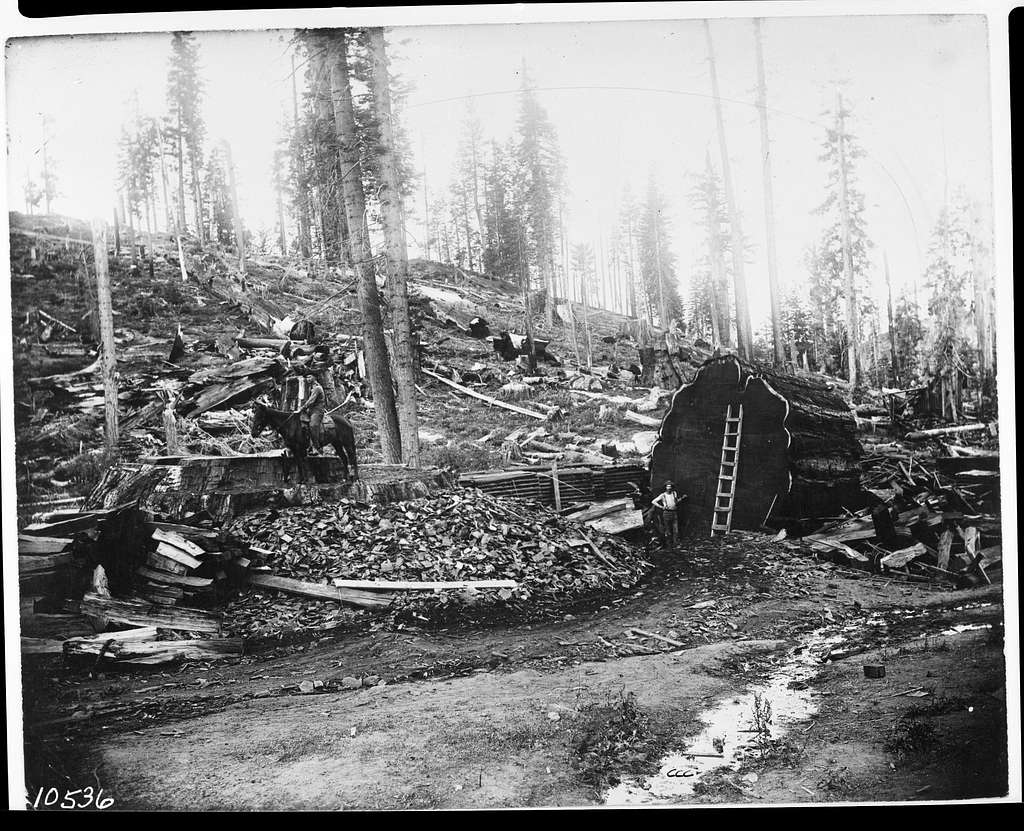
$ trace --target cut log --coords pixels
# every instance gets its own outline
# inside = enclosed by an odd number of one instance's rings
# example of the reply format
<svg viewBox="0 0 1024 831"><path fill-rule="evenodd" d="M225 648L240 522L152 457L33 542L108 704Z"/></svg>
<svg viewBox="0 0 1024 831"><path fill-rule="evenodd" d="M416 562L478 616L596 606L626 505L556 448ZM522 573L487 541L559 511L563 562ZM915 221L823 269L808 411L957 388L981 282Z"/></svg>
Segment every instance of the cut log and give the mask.
<svg viewBox="0 0 1024 831"><path fill-rule="evenodd" d="M237 379L228 383L214 385L206 388L193 399L181 403L181 413L184 417L193 418L208 410L216 408L224 408L251 400L263 392L273 389L275 383L273 378L261 376Z"/></svg>
<svg viewBox="0 0 1024 831"><path fill-rule="evenodd" d="M195 543L187 539L181 534L171 531L163 529L158 529L153 532L152 537L156 541L167 544L195 558L202 557L205 553L203 549ZM194 567L198 567L198 561Z"/></svg>
<svg viewBox="0 0 1024 831"><path fill-rule="evenodd" d="M662 422L658 419L631 411L625 411L622 416L627 420L644 426L653 427L660 427Z"/></svg>
<svg viewBox="0 0 1024 831"><path fill-rule="evenodd" d="M80 610L82 614L103 618L118 624L141 626L155 626L179 631L212 633L219 635L221 631L221 616L207 611L182 607L170 608L156 606L149 602L131 598L120 600L91 593L87 593L81 601Z"/></svg>
<svg viewBox="0 0 1024 831"><path fill-rule="evenodd" d="M148 530L153 531L164 531L179 535L186 538L198 537L209 538L217 538L218 532L213 530L178 524L161 522L146 522L145 525Z"/></svg>
<svg viewBox="0 0 1024 831"><path fill-rule="evenodd" d="M900 568L905 566L910 562L927 552L926 547L919 542L914 545L891 553L881 558L880 564L887 568Z"/></svg>
<svg viewBox="0 0 1024 831"><path fill-rule="evenodd" d="M159 571L141 565L137 570L138 574L155 582L187 587L202 588L211 585L213 582L212 578L205 578L171 573Z"/></svg>
<svg viewBox="0 0 1024 831"><path fill-rule="evenodd" d="M343 589L328 585L313 583L257 572L250 575L250 584L257 587L272 589L301 596L340 602L365 608L386 608L392 601L394 597L374 592L365 592L353 589Z"/></svg>
<svg viewBox="0 0 1024 831"><path fill-rule="evenodd" d="M94 639L71 639L64 643L64 656L99 656L121 663L138 663L149 664L162 663L178 660L215 660L220 658L240 656L244 653L244 642L242 638L178 640L115 641L105 640L101 637Z"/></svg>
<svg viewBox="0 0 1024 831"><path fill-rule="evenodd" d="M188 381L193 384L208 384L212 382L223 383L231 380L269 373L284 373L284 368L276 358L255 357L250 359L199 370L190 375Z"/></svg>
<svg viewBox="0 0 1024 831"><path fill-rule="evenodd" d="M59 554L23 556L19 556L19 574L24 575L38 573L72 565L73 555L69 553L57 553Z"/></svg>
<svg viewBox="0 0 1024 831"><path fill-rule="evenodd" d="M952 529L948 528L943 530L940 536L938 545L937 566L944 570L948 568L951 546L953 539L953 533Z"/></svg>
<svg viewBox="0 0 1024 831"><path fill-rule="evenodd" d="M516 589L518 585L515 580L442 581L392 581L348 580L341 578L333 579L333 586L340 588L372 590L377 591L432 591L470 589Z"/></svg>
<svg viewBox="0 0 1024 831"><path fill-rule="evenodd" d="M172 559L163 556L159 553L149 552L146 556L146 560L147 564L158 570L178 575L185 575L189 571L188 567Z"/></svg>
<svg viewBox="0 0 1024 831"><path fill-rule="evenodd" d="M540 420L546 420L548 415L523 408L491 397L475 391L454 382L424 367L421 371L425 374L457 390L465 395L479 399L491 405L495 406Z"/></svg>
<svg viewBox="0 0 1024 831"><path fill-rule="evenodd" d="M73 541L69 538L63 538L27 535L28 534L18 534L18 555L30 555L53 554L64 551Z"/></svg>
<svg viewBox="0 0 1024 831"><path fill-rule="evenodd" d="M179 548L166 542L160 542L157 547L157 554L182 566L187 569L195 569L201 566L202 562ZM176 573L182 573L176 569L172 569Z"/></svg>
<svg viewBox="0 0 1024 831"><path fill-rule="evenodd" d="M989 425L982 423L975 423L973 424L963 425L951 427L930 429L910 432L906 434L905 439L910 440L917 440L926 439L931 437L978 431L988 429Z"/></svg>

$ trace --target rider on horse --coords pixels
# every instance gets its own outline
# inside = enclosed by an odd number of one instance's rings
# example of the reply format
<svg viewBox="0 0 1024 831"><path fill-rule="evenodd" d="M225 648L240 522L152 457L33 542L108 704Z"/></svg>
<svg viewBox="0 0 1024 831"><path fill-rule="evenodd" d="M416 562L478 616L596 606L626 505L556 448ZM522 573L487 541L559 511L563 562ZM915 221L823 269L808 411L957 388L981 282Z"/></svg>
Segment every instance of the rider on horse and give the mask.
<svg viewBox="0 0 1024 831"><path fill-rule="evenodd" d="M325 414L326 394L313 372L307 368L302 367L297 370L299 374L307 377L310 381L309 394L306 401L299 409L300 419L306 429L312 445L312 453L318 454L323 444L323 434L322 427Z"/></svg>

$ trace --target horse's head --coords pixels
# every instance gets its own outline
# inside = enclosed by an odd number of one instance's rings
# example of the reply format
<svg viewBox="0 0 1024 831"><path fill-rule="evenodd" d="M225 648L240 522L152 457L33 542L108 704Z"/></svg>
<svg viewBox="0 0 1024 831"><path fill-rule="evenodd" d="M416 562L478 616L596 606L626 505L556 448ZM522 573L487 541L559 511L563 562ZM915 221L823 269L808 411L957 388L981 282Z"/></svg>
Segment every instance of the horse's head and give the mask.
<svg viewBox="0 0 1024 831"><path fill-rule="evenodd" d="M256 400L253 406L253 419L251 429L251 436L254 438L258 437L268 425L268 414L266 405Z"/></svg>

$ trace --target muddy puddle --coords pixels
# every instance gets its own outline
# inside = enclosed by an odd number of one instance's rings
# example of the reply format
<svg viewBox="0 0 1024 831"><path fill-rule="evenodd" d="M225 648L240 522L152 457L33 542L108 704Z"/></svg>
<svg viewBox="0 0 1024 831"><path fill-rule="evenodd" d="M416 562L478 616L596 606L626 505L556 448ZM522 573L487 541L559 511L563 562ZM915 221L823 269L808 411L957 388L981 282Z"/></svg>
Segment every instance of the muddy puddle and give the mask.
<svg viewBox="0 0 1024 831"><path fill-rule="evenodd" d="M685 740L682 747L663 758L658 773L646 778L625 780L605 793L605 805L635 805L668 802L693 794L695 787L708 772L719 770L738 770L746 758L759 753L761 744L782 737L793 723L805 720L817 712L817 702L807 683L820 669L823 657L844 641L844 634L821 630L808 635L800 645L790 650L782 661L772 669L767 679L752 686L743 694L726 698L698 716L705 726L699 733ZM745 783L740 781L735 784L741 788Z"/></svg>

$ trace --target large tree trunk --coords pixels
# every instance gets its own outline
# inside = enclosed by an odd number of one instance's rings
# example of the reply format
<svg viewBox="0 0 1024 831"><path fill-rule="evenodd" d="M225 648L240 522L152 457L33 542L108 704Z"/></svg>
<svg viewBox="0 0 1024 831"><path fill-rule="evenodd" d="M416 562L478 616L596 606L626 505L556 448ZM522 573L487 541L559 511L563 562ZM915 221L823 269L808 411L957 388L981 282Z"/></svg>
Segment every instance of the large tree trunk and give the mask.
<svg viewBox="0 0 1024 831"><path fill-rule="evenodd" d="M232 219L240 272L244 275L246 271L246 254L243 228L238 206L236 178L232 160L230 145L224 140L223 145L225 157L225 165L227 169L230 194Z"/></svg>
<svg viewBox="0 0 1024 831"><path fill-rule="evenodd" d="M107 450L112 454L117 455L119 440L117 363L115 348L109 273L106 228L104 220L93 220L92 229L97 292L97 304L101 342L101 363L104 392L105 436Z"/></svg>
<svg viewBox="0 0 1024 831"><path fill-rule="evenodd" d="M378 196L381 207L387 249L388 269L387 285L394 334L398 411L403 461L412 468L420 467L416 392L414 368L414 348L412 340L408 296L408 260L401 190L399 186L390 95L390 82L383 28L371 28L369 34L373 71L373 87L375 110L381 133L381 151L380 164L383 181Z"/></svg>
<svg viewBox="0 0 1024 831"><path fill-rule="evenodd" d="M761 23L760 19L754 18L758 84L758 109L760 126L762 153L762 169L767 245L767 257L775 366L780 369L786 363L780 304L780 293L778 279L775 234L773 188L769 136L768 132L766 88Z"/></svg>
<svg viewBox="0 0 1024 831"><path fill-rule="evenodd" d="M714 346L721 346L728 349L732 347L728 294L720 241L720 232L717 199L716 203L708 205L706 220L708 239L708 249L711 278L710 294L712 311L712 329ZM714 174L709 151L706 155L706 169L709 183Z"/></svg>
<svg viewBox="0 0 1024 831"><path fill-rule="evenodd" d="M325 262L335 257L340 250L340 237L345 236L328 221L329 208L332 202L330 188L330 183L335 176L340 174L336 157L321 146L315 146L320 208L319 212L322 253ZM332 120L330 79L326 64L326 55L315 49L311 56L313 79L313 99L315 119L319 130L328 130Z"/></svg>
<svg viewBox="0 0 1024 831"><path fill-rule="evenodd" d="M192 184L193 198L195 207L197 228L197 237L200 245L204 243L206 237L200 178L200 172L198 168L198 161L195 147L190 146L189 151L190 165L192 173Z"/></svg>
<svg viewBox="0 0 1024 831"><path fill-rule="evenodd" d="M300 181L295 182L296 197L298 205L299 243L299 254L304 259L309 259L311 254L309 206L304 182L300 180L305 179L304 164L300 149L296 159L296 166ZM293 129L293 136L299 132L299 116L296 83L296 70L294 53L291 60L292 64Z"/></svg>
<svg viewBox="0 0 1024 831"><path fill-rule="evenodd" d="M843 110L841 94L837 92L839 140L840 206L842 233L842 246L844 281L847 295L847 342L849 377L851 390L855 389L857 382L858 325L856 301L856 289L852 261L850 222L847 188L847 178L845 148L845 114Z"/></svg>
<svg viewBox="0 0 1024 831"><path fill-rule="evenodd" d="M165 158L162 141L161 142L159 157L160 163L160 170L162 190L162 196L165 214L165 231L170 232L174 226L173 213L172 207L169 199Z"/></svg>
<svg viewBox="0 0 1024 831"><path fill-rule="evenodd" d="M753 360L753 340L744 270L744 242L741 219L732 186L731 171L724 126L713 47L709 22L704 21L708 51L713 100L716 117L720 151L722 159L723 185L730 218L732 241L733 278L736 310L737 342L739 354L747 360Z"/></svg>
<svg viewBox="0 0 1024 831"><path fill-rule="evenodd" d="M659 307L660 325L662 329L668 330L669 326L669 320L664 281L660 236L657 217L654 222L655 242L655 256L656 262L659 293Z"/></svg>
<svg viewBox="0 0 1024 831"><path fill-rule="evenodd" d="M399 463L401 459L401 444L392 377L388 359L365 211L360 157L356 134L345 36L342 31L316 37L313 47L326 49L329 63L335 125L343 173L342 186L349 236L349 257L357 276L357 290L362 314L364 349L367 372L374 398L374 407L385 463Z"/></svg>
<svg viewBox="0 0 1024 831"><path fill-rule="evenodd" d="M187 234L187 227L185 211L184 170L183 147L181 117L180 107L177 113L177 128L176 139L177 161L178 185L178 226L175 233L181 235Z"/></svg>
<svg viewBox="0 0 1024 831"><path fill-rule="evenodd" d="M884 271L887 291L887 303L888 325L890 352L891 370L890 375L893 386L898 388L899 384L899 370L893 312L890 274L887 254L883 252Z"/></svg>

